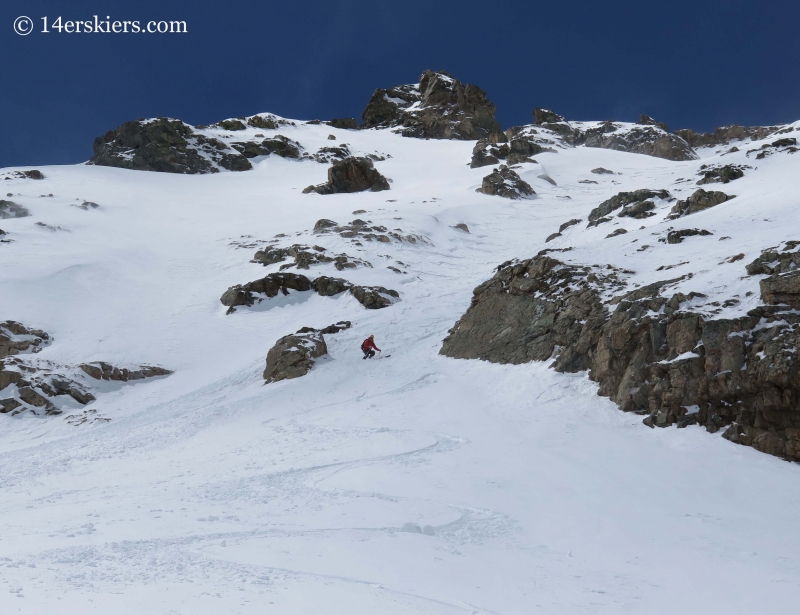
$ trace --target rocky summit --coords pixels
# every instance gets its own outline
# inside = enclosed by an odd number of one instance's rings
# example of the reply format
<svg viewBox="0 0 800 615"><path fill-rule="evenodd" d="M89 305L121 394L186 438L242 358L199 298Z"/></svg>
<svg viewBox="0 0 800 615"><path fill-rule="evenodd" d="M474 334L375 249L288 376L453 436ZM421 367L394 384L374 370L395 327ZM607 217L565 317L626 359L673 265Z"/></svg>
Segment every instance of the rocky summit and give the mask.
<svg viewBox="0 0 800 615"><path fill-rule="evenodd" d="M362 114L362 128L391 128L403 136L420 138L472 140L486 138L495 133L502 133L502 129L495 117L495 106L479 86L464 84L445 72L427 70L420 76L419 83L376 90Z"/></svg>

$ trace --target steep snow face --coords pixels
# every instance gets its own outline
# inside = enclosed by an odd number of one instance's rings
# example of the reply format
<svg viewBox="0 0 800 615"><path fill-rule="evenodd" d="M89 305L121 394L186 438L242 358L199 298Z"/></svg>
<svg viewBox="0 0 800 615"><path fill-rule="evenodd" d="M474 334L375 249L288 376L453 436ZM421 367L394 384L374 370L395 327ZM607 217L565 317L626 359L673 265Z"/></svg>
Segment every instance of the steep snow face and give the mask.
<svg viewBox="0 0 800 615"><path fill-rule="evenodd" d="M161 365L174 375L136 383L101 381L91 403L51 416L0 414L1 611L29 613L403 613L598 613L752 612L785 610L800 601L800 484L797 466L729 442L698 428L650 430L597 393L585 374L557 374L544 362L512 366L440 357L441 340L469 305L472 292L502 262L553 248L564 263L615 268L627 290L669 277L676 292L703 292L692 308L715 317L735 317L758 305L760 275L746 276L745 265L779 242L800 239L795 203L800 184L797 153L770 145L776 137L728 148L698 150L701 160L673 161L605 149L560 147L514 169L537 195L516 201L475 192L491 169L468 167L474 142L406 139L385 130L349 131L299 122L274 128L214 129L234 141L272 129L313 152L331 144L330 133L356 155L376 155L375 168L390 181L390 191L326 195L302 194L303 187L325 181L327 166L273 155L250 158L251 171L188 176L95 166L40 167L45 179L34 181L4 169L4 199L27 209L29 217L2 219L0 317L49 334L36 359L59 364ZM219 298L227 288L305 263L304 276L344 278L353 284L397 290L400 299L384 309L367 310L350 293L289 292L227 314ZM276 340L305 326L321 328L346 319L354 326L325 339L328 352L301 378L263 385L264 359ZM702 185L736 197L675 220L668 219L678 201L689 199L707 168L729 164L745 166L743 176L723 185ZM589 213L618 193L665 189L674 200L655 198L641 219L622 215L588 228ZM346 259L251 262L257 252L296 245ZM371 333L387 358L364 361L358 346ZM692 227L711 233L661 243L671 231ZM797 122L781 138L800 137Z"/></svg>

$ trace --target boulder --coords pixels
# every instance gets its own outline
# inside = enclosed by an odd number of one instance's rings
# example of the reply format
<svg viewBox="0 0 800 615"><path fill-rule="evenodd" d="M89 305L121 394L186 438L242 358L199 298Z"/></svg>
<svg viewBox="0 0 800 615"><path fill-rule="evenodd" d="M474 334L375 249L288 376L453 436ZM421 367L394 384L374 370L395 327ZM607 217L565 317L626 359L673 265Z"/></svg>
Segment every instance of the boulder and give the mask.
<svg viewBox="0 0 800 615"><path fill-rule="evenodd" d="M368 309L381 309L393 305L399 297L399 292L379 286L352 286L349 290L359 303Z"/></svg>
<svg viewBox="0 0 800 615"><path fill-rule="evenodd" d="M0 200L0 219L19 218L30 216L30 212L24 207L14 202L6 200Z"/></svg>
<svg viewBox="0 0 800 615"><path fill-rule="evenodd" d="M327 346L324 338L324 334L334 334L350 328L350 321L341 321L320 330L309 327L303 327L296 333L281 337L268 352L266 360L266 367L263 373L264 383L271 383L303 376L309 372L317 359L327 355Z"/></svg>
<svg viewBox="0 0 800 615"><path fill-rule="evenodd" d="M501 165L499 168L483 178L482 185L477 191L487 195L492 195L512 199L521 199L535 194L535 192L529 184L521 179L517 173L509 168L505 165Z"/></svg>
<svg viewBox="0 0 800 615"><path fill-rule="evenodd" d="M327 347L323 335L317 331L303 333L291 334L280 338L268 352L266 360L266 367L263 373L263 377L266 383L271 383L303 376L309 372L318 358L327 355Z"/></svg>
<svg viewBox="0 0 800 615"><path fill-rule="evenodd" d="M371 160L363 157L349 157L333 163L328 171L328 179L327 183L314 186L310 186L303 191L304 193L315 192L319 194L354 193L369 190L375 192L391 189L387 179L376 170Z"/></svg>
<svg viewBox="0 0 800 615"><path fill-rule="evenodd" d="M725 202L735 197L735 195L727 195L726 193L718 191L707 191L703 189L699 189L685 200L679 200L669 214L668 219L674 219L700 212Z"/></svg>
<svg viewBox="0 0 800 615"><path fill-rule="evenodd" d="M140 120L127 122L95 140L93 146L94 154L88 164L138 170L188 174L216 173L221 168L233 171L251 170L252 166L245 156L216 139L196 133L191 126L181 121L163 117L150 120Z"/></svg>
<svg viewBox="0 0 800 615"><path fill-rule="evenodd" d="M418 84L402 85L387 89L376 89L362 115L362 128L392 128L404 136L419 138L474 140L485 138L494 133L499 133L503 130L495 118L495 106L488 99L484 91L475 85L464 84L442 71L437 72L426 70L421 76Z"/></svg>

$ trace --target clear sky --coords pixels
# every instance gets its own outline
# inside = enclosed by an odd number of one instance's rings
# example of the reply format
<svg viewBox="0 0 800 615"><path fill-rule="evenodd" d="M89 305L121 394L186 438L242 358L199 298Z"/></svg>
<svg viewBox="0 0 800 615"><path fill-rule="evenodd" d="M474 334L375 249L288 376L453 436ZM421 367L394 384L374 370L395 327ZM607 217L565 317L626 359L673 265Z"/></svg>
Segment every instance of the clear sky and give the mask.
<svg viewBox="0 0 800 615"><path fill-rule="evenodd" d="M536 105L551 108L571 119L635 119L644 112L675 127L709 130L728 123L765 124L800 120L800 2L793 0L548 1L463 0L446 2L411 0L388 2L377 0L181 2L143 0L111 1L4 1L0 7L0 166L75 163L90 158L92 139L128 119L168 115L195 124L267 111L298 119L359 117L374 88L416 81L424 68L444 69L463 81L480 85L497 106L498 119L504 127L532 122L531 111ZM51 28L54 21L92 21L94 16L121 21L185 20L187 33L61 33ZM15 19L30 16L34 30L24 37L15 33ZM42 33L46 16L50 31Z"/></svg>

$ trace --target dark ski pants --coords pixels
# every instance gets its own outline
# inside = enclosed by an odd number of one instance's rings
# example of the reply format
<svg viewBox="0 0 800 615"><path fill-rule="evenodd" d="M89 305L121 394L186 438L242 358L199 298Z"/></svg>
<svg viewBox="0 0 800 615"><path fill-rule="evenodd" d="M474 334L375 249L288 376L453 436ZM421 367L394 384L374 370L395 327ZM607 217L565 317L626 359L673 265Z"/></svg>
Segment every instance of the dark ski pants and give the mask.
<svg viewBox="0 0 800 615"><path fill-rule="evenodd" d="M375 353L375 351L371 349L362 349L364 353L364 359L370 358L374 357Z"/></svg>

